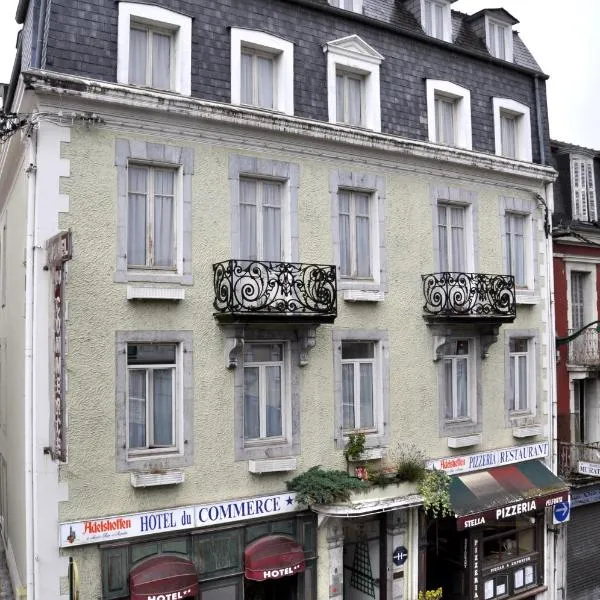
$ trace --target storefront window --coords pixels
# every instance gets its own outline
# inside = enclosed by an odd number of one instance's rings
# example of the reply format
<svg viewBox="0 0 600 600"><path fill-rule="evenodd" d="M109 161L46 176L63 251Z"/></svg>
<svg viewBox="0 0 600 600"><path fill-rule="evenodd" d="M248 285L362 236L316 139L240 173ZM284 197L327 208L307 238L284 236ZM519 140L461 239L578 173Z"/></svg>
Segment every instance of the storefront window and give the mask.
<svg viewBox="0 0 600 600"><path fill-rule="evenodd" d="M194 556L200 580L241 572L242 566L241 561L242 553L240 529L221 532L215 532L194 536Z"/></svg>

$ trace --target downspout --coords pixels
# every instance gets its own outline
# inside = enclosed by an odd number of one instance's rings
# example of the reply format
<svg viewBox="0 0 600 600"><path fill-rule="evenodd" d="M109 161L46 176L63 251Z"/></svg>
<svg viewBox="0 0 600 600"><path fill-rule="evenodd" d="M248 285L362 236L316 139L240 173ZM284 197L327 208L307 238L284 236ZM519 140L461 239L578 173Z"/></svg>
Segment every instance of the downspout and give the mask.
<svg viewBox="0 0 600 600"><path fill-rule="evenodd" d="M34 418L35 414L34 399L33 345L34 331L34 279L35 275L34 264L36 189L37 180L36 171L37 146L36 141L36 131L32 125L27 133L29 157L27 170L28 180L26 235L26 268L25 291L25 396L24 401L25 407L25 479L26 495L25 499L26 521L26 597L31 600L35 600L35 561L36 557L34 528L35 524L35 513L33 457L35 442Z"/></svg>
<svg viewBox="0 0 600 600"><path fill-rule="evenodd" d="M38 20L38 25L36 39L36 50L35 54L33 67L35 68L42 69L41 61L42 57L42 47L44 36L45 24L47 9L47 0L41 0L39 11Z"/></svg>
<svg viewBox="0 0 600 600"><path fill-rule="evenodd" d="M536 118L538 139L540 158L540 164L545 166L546 162L545 145L543 122L542 121L541 106L539 86L539 75L534 75L534 90L536 113Z"/></svg>

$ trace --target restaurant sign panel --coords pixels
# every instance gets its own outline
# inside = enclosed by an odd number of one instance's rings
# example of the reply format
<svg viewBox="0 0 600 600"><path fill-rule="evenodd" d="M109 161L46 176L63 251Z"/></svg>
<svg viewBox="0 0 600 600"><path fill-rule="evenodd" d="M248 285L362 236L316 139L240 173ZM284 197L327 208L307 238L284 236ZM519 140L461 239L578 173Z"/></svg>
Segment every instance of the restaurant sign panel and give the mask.
<svg viewBox="0 0 600 600"><path fill-rule="evenodd" d="M65 523L60 524L60 547L65 547L119 540L148 535L186 530L229 523L237 521L269 517L301 510L295 501L295 493L286 493L206 504L182 507L158 511L145 512Z"/></svg>
<svg viewBox="0 0 600 600"><path fill-rule="evenodd" d="M549 450L549 445L547 441L537 443L492 450L468 455L460 455L431 460L427 462L427 468L430 469L442 470L451 475L517 463L547 457Z"/></svg>

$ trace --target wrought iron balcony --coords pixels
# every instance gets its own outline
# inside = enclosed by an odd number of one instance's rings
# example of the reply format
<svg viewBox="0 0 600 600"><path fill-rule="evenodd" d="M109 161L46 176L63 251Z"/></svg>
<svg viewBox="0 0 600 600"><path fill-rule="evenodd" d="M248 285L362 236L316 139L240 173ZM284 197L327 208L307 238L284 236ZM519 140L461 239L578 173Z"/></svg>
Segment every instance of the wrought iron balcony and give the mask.
<svg viewBox="0 0 600 600"><path fill-rule="evenodd" d="M515 285L514 276L476 273L442 272L422 275L425 304L423 308L426 317L431 319L456 318L462 320L505 322L512 322L516 316Z"/></svg>
<svg viewBox="0 0 600 600"><path fill-rule="evenodd" d="M222 321L291 321L296 320L316 322L333 322L337 315L336 267L332 265L324 265L266 261L242 260L233 259L214 264L213 271L215 298L213 305L215 309L215 317Z"/></svg>
<svg viewBox="0 0 600 600"><path fill-rule="evenodd" d="M600 469L600 442L575 443L559 442L558 447L559 454L558 459L558 474L562 477L572 481L589 479L590 475L579 472L579 462L592 463L597 464Z"/></svg>
<svg viewBox="0 0 600 600"><path fill-rule="evenodd" d="M568 361L570 365L592 368L600 368L600 334L596 329L590 328L585 330L577 337L569 342L569 354ZM570 335L578 330L569 330Z"/></svg>

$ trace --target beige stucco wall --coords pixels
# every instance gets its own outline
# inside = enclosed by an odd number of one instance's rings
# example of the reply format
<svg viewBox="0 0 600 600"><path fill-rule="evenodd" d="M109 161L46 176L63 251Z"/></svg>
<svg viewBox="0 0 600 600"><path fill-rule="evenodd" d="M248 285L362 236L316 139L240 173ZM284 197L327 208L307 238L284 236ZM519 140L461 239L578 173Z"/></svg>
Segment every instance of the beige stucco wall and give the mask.
<svg viewBox="0 0 600 600"><path fill-rule="evenodd" d="M6 196L2 211L2 221L7 226L6 265L6 305L0 309L0 336L7 346L1 357L6 359L5 364L0 365L2 381L2 413L6 415L6 421L0 425L0 450L7 463L7 514L8 554L12 553L22 583L26 572L25 455L24 358L25 306L25 275L24 258L26 242L27 178L23 153L20 161L14 165L13 177L7 177L4 183Z"/></svg>
<svg viewBox="0 0 600 600"><path fill-rule="evenodd" d="M516 189L483 183L484 174L465 169L456 179L401 163L397 169L372 164L362 158L355 161L324 159L277 152L259 154L242 148L168 137L169 144L192 147L195 152L195 173L193 177L193 286L186 287L183 302L132 302L126 300L126 284L114 282L117 219L116 198L115 138L120 137L162 143L166 140L99 128L73 129L70 143L63 145L63 157L70 160L70 178L63 180L61 192L69 196L70 210L61 217L60 227L73 230L74 258L69 262L68 298L69 462L60 469L61 480L68 485L69 501L60 504L59 519L64 521L256 495L284 489L284 481L314 465L345 468L342 452L334 449L334 417L332 328L387 329L390 342L390 424L392 441L416 442L430 458L450 455L446 437L439 437L437 367L433 360L433 338L422 316L423 298L420 274L434 272L430 185L463 187L477 193L479 204L478 240L480 272L503 273L498 196L518 196ZM225 336L213 317L212 263L231 258L228 164L229 154L248 154L300 164L300 261L308 263L333 263L331 220L330 172L337 168L386 176L386 229L388 292L381 303L345 303L339 295L339 315L334 325L321 325L317 331L317 341L309 356L309 364L301 370L301 451L296 474L250 475L247 462L234 461L234 373L224 367ZM115 471L115 330L192 330L194 342L194 433L195 459L193 467L185 468L185 484L163 488L133 489L128 474ZM483 400L483 445L466 450L472 452L517 444L509 428L504 427L504 330L542 328L543 303L520 309L515 324L502 326L499 339L482 362ZM72 551L78 558L85 597L99 597L100 556L96 546ZM328 580L326 534L319 532L319 597L327 592Z"/></svg>

